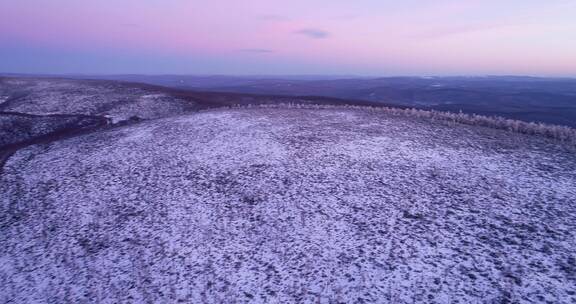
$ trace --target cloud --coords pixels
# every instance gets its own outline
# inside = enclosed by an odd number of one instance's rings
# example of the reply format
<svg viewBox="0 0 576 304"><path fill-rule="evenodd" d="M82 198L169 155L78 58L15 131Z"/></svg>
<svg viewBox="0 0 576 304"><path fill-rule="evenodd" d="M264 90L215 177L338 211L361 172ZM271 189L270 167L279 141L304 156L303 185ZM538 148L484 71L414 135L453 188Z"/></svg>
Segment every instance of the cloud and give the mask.
<svg viewBox="0 0 576 304"><path fill-rule="evenodd" d="M331 35L330 34L329 32L319 29L311 28L307 28L296 31L295 34L303 35L313 39L322 39L326 38Z"/></svg>
<svg viewBox="0 0 576 304"><path fill-rule="evenodd" d="M239 52L250 53L266 54L267 53L274 53L275 51L270 49L254 48L249 48L247 49L242 49L238 50Z"/></svg>

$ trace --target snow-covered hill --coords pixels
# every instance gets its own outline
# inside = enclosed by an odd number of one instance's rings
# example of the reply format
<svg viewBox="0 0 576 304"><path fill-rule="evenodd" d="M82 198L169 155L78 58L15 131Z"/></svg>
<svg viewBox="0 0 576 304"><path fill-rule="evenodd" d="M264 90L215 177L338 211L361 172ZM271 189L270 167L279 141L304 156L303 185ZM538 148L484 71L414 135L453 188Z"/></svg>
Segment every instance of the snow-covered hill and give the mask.
<svg viewBox="0 0 576 304"><path fill-rule="evenodd" d="M6 78L0 80L0 93L4 100L0 105L1 111L41 115L51 114L84 115L94 115L110 117L114 122L126 120L134 116L146 119L164 117L197 109L196 104L192 101L180 99L147 87L117 82L103 81L87 81L60 79Z"/></svg>
<svg viewBox="0 0 576 304"><path fill-rule="evenodd" d="M3 151L8 144L18 143L22 145L34 143L39 137L53 137L57 133L71 133L80 131L87 120L105 121L104 125L128 124L137 121L168 117L210 108L239 105L290 103L309 104L350 104L350 101L320 97L299 98L289 97L188 91L143 84L101 80L86 80L54 78L24 78L0 77L0 165ZM374 105L366 102L357 102L361 105Z"/></svg>
<svg viewBox="0 0 576 304"><path fill-rule="evenodd" d="M21 149L5 163L0 182L0 302L72 302L233 303L238 302L275 303L458 303L568 303L576 301L576 201L576 155L561 143L542 138L486 128L356 109L325 109L254 108L213 110L154 120Z"/></svg>

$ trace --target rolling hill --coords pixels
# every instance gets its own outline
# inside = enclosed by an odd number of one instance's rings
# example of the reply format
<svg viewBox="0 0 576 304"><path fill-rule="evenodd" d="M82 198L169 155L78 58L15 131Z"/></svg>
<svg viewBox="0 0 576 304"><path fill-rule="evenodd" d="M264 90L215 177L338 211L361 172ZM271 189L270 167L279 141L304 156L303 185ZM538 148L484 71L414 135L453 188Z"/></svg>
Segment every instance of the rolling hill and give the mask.
<svg viewBox="0 0 576 304"><path fill-rule="evenodd" d="M531 129L564 130L501 120L502 128L479 126L481 118L414 111L344 105L340 99L302 99L283 97L194 92L128 83L52 80L39 86L37 80L16 84L12 78L2 94L14 96L4 102L2 110L25 111L37 114L9 114L33 127L22 132L28 140L5 159L0 175L0 303L68 302L235 303L358 303L379 302L402 303L568 303L575 301L576 263L574 252L576 245L576 156L573 142L550 138L546 132L527 135ZM107 124L90 130L48 140L34 127L45 122L56 132L71 123L70 130L78 130L80 115L109 119ZM70 115L53 122L50 115ZM241 108L226 108L237 103L246 105ZM524 126L514 132L506 129L518 126ZM153 93L153 101L142 100Z"/></svg>

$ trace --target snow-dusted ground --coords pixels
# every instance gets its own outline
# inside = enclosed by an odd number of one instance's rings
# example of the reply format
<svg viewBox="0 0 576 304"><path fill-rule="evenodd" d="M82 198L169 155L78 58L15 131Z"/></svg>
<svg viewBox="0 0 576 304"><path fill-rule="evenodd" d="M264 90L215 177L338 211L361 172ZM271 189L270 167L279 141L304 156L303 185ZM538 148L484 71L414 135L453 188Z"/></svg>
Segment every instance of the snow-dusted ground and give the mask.
<svg viewBox="0 0 576 304"><path fill-rule="evenodd" d="M0 178L0 303L68 302L233 303L237 302L274 303L573 303L576 299L576 155L553 141L504 131L354 110L257 109L215 110L151 121L22 149L9 159Z"/></svg>
<svg viewBox="0 0 576 304"><path fill-rule="evenodd" d="M139 87L135 85L116 82L107 82L54 79L28 79L9 78L0 80L0 111L16 112L39 115L54 114L75 114L108 116L115 122L126 120L133 116L137 116L144 119L150 119L179 114L195 109L196 105L192 101L184 100Z"/></svg>
<svg viewBox="0 0 576 304"><path fill-rule="evenodd" d="M98 126L106 125L106 120L98 117L78 116L39 116L5 113L0 113L0 151L9 145L19 144L37 138L57 132L61 132L68 130L88 128Z"/></svg>
<svg viewBox="0 0 576 304"><path fill-rule="evenodd" d="M3 104L7 99L8 101L9 96L4 96L0 95L0 105Z"/></svg>

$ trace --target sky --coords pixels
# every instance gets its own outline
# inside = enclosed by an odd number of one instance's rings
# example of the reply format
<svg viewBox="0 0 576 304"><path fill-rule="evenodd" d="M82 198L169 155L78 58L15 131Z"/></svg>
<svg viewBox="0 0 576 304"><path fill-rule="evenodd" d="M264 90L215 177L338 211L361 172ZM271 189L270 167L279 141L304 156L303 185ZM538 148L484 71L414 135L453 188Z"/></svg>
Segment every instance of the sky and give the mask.
<svg viewBox="0 0 576 304"><path fill-rule="evenodd" d="M576 0L289 0L283 1L265 0L0 0L0 72L22 73L145 74L306 75L499 75L576 76Z"/></svg>

